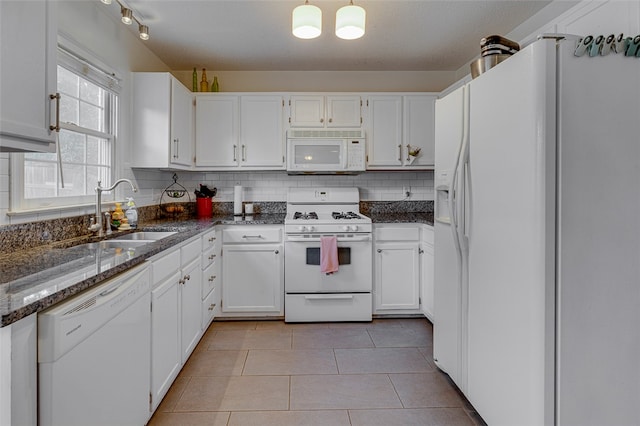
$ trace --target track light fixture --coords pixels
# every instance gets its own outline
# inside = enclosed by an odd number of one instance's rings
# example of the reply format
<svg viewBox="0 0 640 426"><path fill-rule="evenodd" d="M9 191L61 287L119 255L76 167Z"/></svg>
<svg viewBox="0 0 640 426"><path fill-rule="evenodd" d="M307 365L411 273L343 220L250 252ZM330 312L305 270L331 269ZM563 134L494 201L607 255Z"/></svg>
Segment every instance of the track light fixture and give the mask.
<svg viewBox="0 0 640 426"><path fill-rule="evenodd" d="M149 40L149 27L141 22L133 15L133 11L129 8L124 5L120 0L115 0L121 9L121 21L127 25L132 25L135 21L138 25L139 37L143 40ZM100 0L103 4L108 5L112 4L112 0Z"/></svg>
<svg viewBox="0 0 640 426"><path fill-rule="evenodd" d="M133 17L131 9L125 7L121 7L122 22L127 25L131 25L133 21L132 17Z"/></svg>

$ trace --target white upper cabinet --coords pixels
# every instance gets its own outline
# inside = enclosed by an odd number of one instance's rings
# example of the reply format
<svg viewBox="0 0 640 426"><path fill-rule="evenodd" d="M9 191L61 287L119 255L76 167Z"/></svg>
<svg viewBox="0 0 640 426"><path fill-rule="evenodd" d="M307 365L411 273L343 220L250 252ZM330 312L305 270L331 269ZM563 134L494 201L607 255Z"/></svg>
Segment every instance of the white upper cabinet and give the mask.
<svg viewBox="0 0 640 426"><path fill-rule="evenodd" d="M155 168L191 169L193 165L193 97L190 91L169 73L133 73L133 110L132 167Z"/></svg>
<svg viewBox="0 0 640 426"><path fill-rule="evenodd" d="M435 125L435 101L437 96L430 94L420 94L390 95L371 95L367 97L365 129L367 133L367 143L368 155L367 168L372 170L379 169L391 170L414 169L433 169L434 165Z"/></svg>
<svg viewBox="0 0 640 426"><path fill-rule="evenodd" d="M239 163L238 142L238 96L232 95L196 95L196 111L195 126L196 154L195 162L196 166L215 167L237 167Z"/></svg>
<svg viewBox="0 0 640 426"><path fill-rule="evenodd" d="M272 169L283 169L285 165L285 139L283 129L284 105L283 97L279 95L254 95L240 97L240 159L242 167L262 167Z"/></svg>
<svg viewBox="0 0 640 426"><path fill-rule="evenodd" d="M49 97L56 94L57 80L57 18L55 1L0 1L0 152L55 152L56 134L49 127L56 124L57 99Z"/></svg>
<svg viewBox="0 0 640 426"><path fill-rule="evenodd" d="M290 127L327 128L359 127L362 125L361 110L362 98L358 95L292 95L289 100L290 110L290 114L289 121Z"/></svg>
<svg viewBox="0 0 640 426"><path fill-rule="evenodd" d="M238 168L250 170L278 170L285 168L285 140L283 127L284 113L284 98L280 95L230 95L209 94L196 96L196 166L219 170L229 170Z"/></svg>

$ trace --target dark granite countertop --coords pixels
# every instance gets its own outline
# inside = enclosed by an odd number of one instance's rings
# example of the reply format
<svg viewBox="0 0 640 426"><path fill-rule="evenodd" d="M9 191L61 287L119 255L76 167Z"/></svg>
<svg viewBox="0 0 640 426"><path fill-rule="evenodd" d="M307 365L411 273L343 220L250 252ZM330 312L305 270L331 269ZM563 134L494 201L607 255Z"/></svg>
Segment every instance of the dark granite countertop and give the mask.
<svg viewBox="0 0 640 426"><path fill-rule="evenodd" d="M173 221L162 220L145 222L139 229L150 231L175 231L176 234L143 246L133 247L126 250L91 248L83 244L101 240L88 236L51 244L0 256L0 327L4 327L35 312L39 312L145 261L149 258L217 225L280 225L284 223L285 213L275 213L241 217L235 217L231 214L215 215L210 219L196 219ZM433 225L433 214L426 212L367 212L374 223L422 223ZM123 233L116 233L111 237L116 237Z"/></svg>
<svg viewBox="0 0 640 426"><path fill-rule="evenodd" d="M433 226L433 212L401 212L397 213L391 212L370 212L369 215L373 223L414 223L427 224Z"/></svg>
<svg viewBox="0 0 640 426"><path fill-rule="evenodd" d="M4 327L35 312L39 312L145 261L152 256L170 248L216 225L256 225L283 224L285 214L261 214L251 217L237 218L232 215L217 215L210 219L197 219L177 221L149 221L140 226L140 230L157 231L176 231L176 234L146 245L125 249L98 249L83 244L99 241L100 239L88 236L37 247L0 256L0 327ZM124 233L114 233L113 238Z"/></svg>

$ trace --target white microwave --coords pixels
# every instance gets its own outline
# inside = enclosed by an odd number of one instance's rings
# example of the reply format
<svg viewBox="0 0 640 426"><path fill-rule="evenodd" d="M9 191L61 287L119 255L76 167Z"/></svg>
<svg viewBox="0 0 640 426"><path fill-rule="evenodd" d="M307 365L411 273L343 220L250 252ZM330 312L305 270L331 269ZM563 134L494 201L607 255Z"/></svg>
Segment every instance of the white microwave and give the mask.
<svg viewBox="0 0 640 426"><path fill-rule="evenodd" d="M292 129L287 132L287 173L292 174L356 174L365 171L366 161L365 136L363 130L357 129L340 130L336 129Z"/></svg>

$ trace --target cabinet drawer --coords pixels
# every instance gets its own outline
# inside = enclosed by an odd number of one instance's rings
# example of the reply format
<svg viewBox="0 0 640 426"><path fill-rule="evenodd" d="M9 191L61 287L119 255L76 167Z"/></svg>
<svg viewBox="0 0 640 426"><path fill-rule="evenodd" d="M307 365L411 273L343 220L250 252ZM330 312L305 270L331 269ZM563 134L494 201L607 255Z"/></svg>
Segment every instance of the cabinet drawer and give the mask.
<svg viewBox="0 0 640 426"><path fill-rule="evenodd" d="M211 230L202 236L202 251L205 251L211 248L215 248L218 243L216 232L215 230Z"/></svg>
<svg viewBox="0 0 640 426"><path fill-rule="evenodd" d="M372 317L372 298L370 293L365 294L310 294L304 295L302 294L286 295L285 303L286 307L285 314L285 322L319 322L326 321L327 313L330 312L332 321L371 321Z"/></svg>
<svg viewBox="0 0 640 426"><path fill-rule="evenodd" d="M420 237L420 231L418 227L385 227L383 228L377 228L374 230L375 240L378 241L419 241Z"/></svg>
<svg viewBox="0 0 640 426"><path fill-rule="evenodd" d="M202 250L201 249L201 242L199 238L185 245L181 249L181 261L182 265L187 263L201 255Z"/></svg>
<svg viewBox="0 0 640 426"><path fill-rule="evenodd" d="M168 277L175 272L180 270L180 250L176 250L158 259L153 261L153 280L154 284L160 282Z"/></svg>
<svg viewBox="0 0 640 426"><path fill-rule="evenodd" d="M218 260L219 256L219 252L215 247L207 250L202 253L202 257L201 262L202 268L204 269Z"/></svg>
<svg viewBox="0 0 640 426"><path fill-rule="evenodd" d="M218 308L216 300L217 292L213 291L209 293L207 298L202 301L202 329L205 331L215 316Z"/></svg>
<svg viewBox="0 0 640 426"><path fill-rule="evenodd" d="M434 244L434 230L432 226L431 226L426 225L422 227L422 241L426 243L428 243L432 245Z"/></svg>
<svg viewBox="0 0 640 426"><path fill-rule="evenodd" d="M223 240L224 244L228 244L241 243L245 244L250 243L276 243L281 241L282 236L282 232L281 228L262 228L251 226L243 226L237 229L225 229L223 232Z"/></svg>
<svg viewBox="0 0 640 426"><path fill-rule="evenodd" d="M219 271L220 270L217 263L213 263L202 271L202 299L206 298L216 286L218 286L221 281Z"/></svg>

